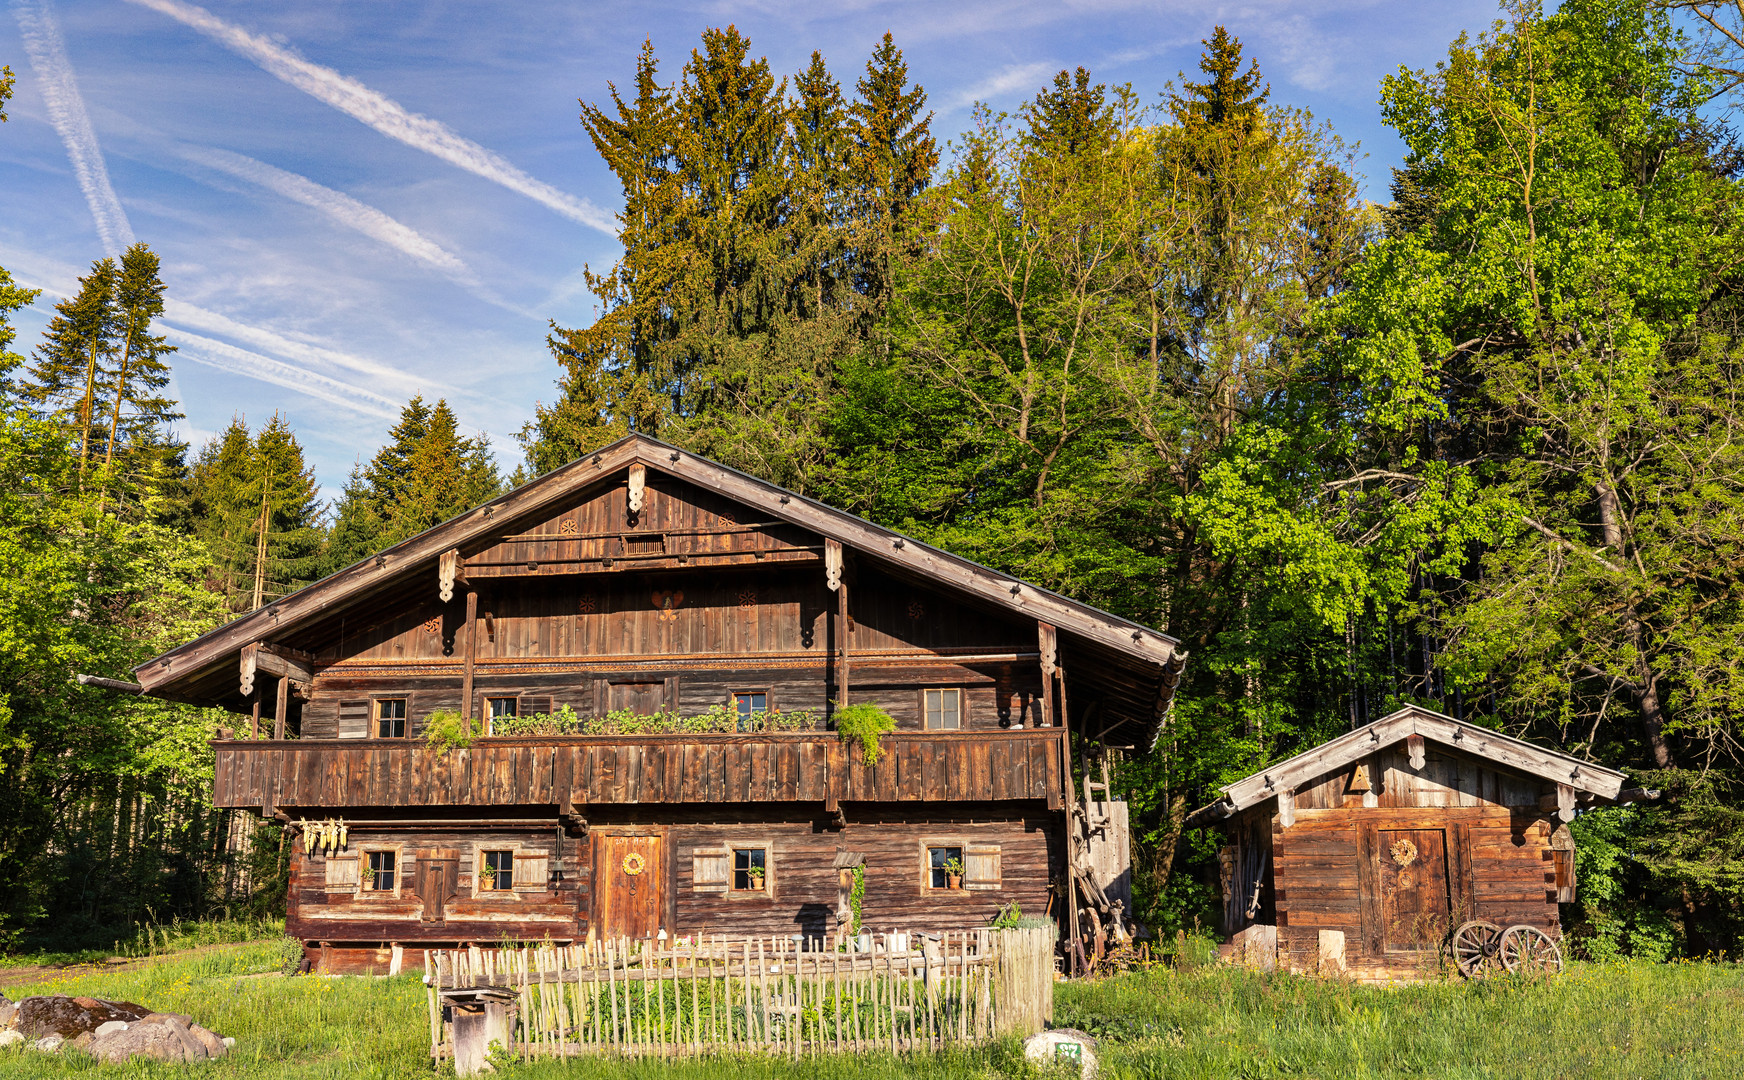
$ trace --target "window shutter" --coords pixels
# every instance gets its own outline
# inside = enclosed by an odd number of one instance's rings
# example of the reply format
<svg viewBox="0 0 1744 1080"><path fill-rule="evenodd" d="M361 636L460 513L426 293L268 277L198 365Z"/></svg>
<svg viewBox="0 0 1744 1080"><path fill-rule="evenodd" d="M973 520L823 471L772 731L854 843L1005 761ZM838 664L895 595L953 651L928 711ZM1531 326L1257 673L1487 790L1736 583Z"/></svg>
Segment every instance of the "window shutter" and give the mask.
<svg viewBox="0 0 1744 1080"><path fill-rule="evenodd" d="M325 866L325 884L330 889L357 889L359 882L359 856L354 854L341 856L327 856Z"/></svg>
<svg viewBox="0 0 1744 1080"><path fill-rule="evenodd" d="M543 890L547 883L548 855L541 853L528 853L516 852L513 861L513 887L518 890Z"/></svg>
<svg viewBox="0 0 1744 1080"><path fill-rule="evenodd" d="M693 853L693 886L695 892L728 892L731 880L731 850L726 848L711 848L697 847Z"/></svg>
<svg viewBox="0 0 1744 1080"><path fill-rule="evenodd" d="M370 700L356 700L354 701L340 701L338 707L337 738L367 738L370 720Z"/></svg>
<svg viewBox="0 0 1744 1080"><path fill-rule="evenodd" d="M998 845L967 845L963 847L964 872L963 885L964 890L997 890L1001 888L1000 849Z"/></svg>

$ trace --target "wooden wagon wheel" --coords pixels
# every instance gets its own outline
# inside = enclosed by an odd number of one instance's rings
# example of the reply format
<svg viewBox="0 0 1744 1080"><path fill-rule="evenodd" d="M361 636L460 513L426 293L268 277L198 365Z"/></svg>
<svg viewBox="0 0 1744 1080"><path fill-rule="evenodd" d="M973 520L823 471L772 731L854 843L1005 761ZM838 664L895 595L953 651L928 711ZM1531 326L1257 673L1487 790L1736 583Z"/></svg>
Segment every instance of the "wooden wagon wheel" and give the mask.
<svg viewBox="0 0 1744 1080"><path fill-rule="evenodd" d="M1563 962L1559 947L1546 932L1534 926L1522 924L1509 927L1502 936L1499 949L1500 960L1508 971L1521 974L1552 973L1562 970Z"/></svg>
<svg viewBox="0 0 1744 1080"><path fill-rule="evenodd" d="M1498 965L1497 956L1504 933L1503 928L1496 924L1481 920L1473 920L1464 923L1455 930L1451 940L1453 958L1460 974L1468 979L1484 977Z"/></svg>

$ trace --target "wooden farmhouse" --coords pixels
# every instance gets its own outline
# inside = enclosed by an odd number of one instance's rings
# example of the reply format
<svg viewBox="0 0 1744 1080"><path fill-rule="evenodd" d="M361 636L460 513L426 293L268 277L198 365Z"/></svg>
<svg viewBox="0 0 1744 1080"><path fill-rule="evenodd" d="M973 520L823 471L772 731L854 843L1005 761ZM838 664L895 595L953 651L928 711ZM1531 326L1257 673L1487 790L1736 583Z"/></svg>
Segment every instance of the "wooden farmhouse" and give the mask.
<svg viewBox="0 0 1744 1080"><path fill-rule="evenodd" d="M1457 929L1468 928L1451 947L1461 969L1470 973L1502 963L1502 937L1512 926L1530 927L1509 940L1524 950L1551 953L1560 937L1558 903L1574 900L1574 846L1567 827L1578 805L1631 798L1620 773L1422 708L1407 708L1224 787L1221 799L1190 814L1188 827L1219 826L1227 839L1220 853L1224 926L1233 952L1253 963L1383 980L1421 976L1437 968Z"/></svg>
<svg viewBox="0 0 1744 1080"><path fill-rule="evenodd" d="M863 879L862 926L919 932L980 926L1010 903L1093 935L1120 932L1125 863L1124 805L1071 780L1103 746L1149 746L1186 658L1177 641L654 440L633 435L158 657L135 670L145 694L240 713L239 734L216 741L215 800L295 827L287 928L320 970L396 970L433 945L725 933L819 937L846 929L856 874ZM877 703L897 722L874 765L830 729L839 703ZM433 714L481 718L486 735L444 751L423 739ZM610 715L666 718L620 734L586 733L585 723ZM561 732L528 716L569 721Z"/></svg>

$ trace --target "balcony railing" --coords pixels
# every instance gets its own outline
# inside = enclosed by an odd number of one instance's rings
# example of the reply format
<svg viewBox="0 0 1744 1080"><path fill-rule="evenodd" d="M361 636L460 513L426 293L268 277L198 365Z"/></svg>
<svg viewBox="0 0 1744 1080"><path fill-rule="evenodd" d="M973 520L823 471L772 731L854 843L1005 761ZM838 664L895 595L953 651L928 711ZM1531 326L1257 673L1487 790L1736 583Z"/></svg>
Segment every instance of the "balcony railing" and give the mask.
<svg viewBox="0 0 1744 1080"><path fill-rule="evenodd" d="M416 742L376 740L229 740L216 742L215 802L219 807L259 808L264 815L277 808L492 807L608 804L778 802L1046 800L1056 807L1062 798L1062 730L1042 729L1004 732L898 733L882 738L883 755L875 765L865 764L858 745L815 733L739 735L532 737L480 737L468 748L439 753Z"/></svg>

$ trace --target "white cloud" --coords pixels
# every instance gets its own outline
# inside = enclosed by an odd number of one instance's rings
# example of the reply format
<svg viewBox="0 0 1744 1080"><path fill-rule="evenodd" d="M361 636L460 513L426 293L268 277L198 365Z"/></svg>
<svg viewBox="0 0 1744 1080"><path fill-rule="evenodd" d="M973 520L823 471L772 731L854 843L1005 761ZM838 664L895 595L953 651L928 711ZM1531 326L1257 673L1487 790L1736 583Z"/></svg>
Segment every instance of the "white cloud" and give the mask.
<svg viewBox="0 0 1744 1080"><path fill-rule="evenodd" d="M432 240L376 208L299 175L239 154L215 148L183 147L180 152L188 160L263 187L285 198L316 210L338 223L471 285L476 283L473 275L463 261Z"/></svg>
<svg viewBox="0 0 1744 1080"><path fill-rule="evenodd" d="M958 92L945 107L947 111L968 106L978 101L993 101L1017 91L1023 91L1026 97L1043 88L1046 81L1060 69L1058 65L1048 62L1033 62L1008 65L972 86Z"/></svg>
<svg viewBox="0 0 1744 1080"><path fill-rule="evenodd" d="M437 120L417 114L352 78L309 61L274 42L221 19L202 8L176 0L128 0L179 21L251 61L275 77L386 135L534 200L575 221L616 237L618 227L612 215L585 199L565 193L525 173L494 152L463 137Z"/></svg>
<svg viewBox="0 0 1744 1080"><path fill-rule="evenodd" d="M79 186L88 204L103 247L113 257L135 242L133 230L112 186L103 156L64 46L63 39L48 0L14 0L14 13L52 125L63 140Z"/></svg>

